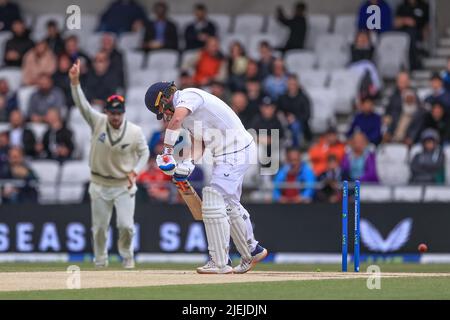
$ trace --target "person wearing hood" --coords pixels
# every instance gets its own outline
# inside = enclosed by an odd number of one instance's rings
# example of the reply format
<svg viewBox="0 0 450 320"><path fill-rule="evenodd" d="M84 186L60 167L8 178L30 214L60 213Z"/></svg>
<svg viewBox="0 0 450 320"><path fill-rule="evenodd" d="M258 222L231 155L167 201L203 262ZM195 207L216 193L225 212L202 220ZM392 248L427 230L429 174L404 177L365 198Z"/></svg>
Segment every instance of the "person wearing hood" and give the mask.
<svg viewBox="0 0 450 320"><path fill-rule="evenodd" d="M421 136L421 142L423 150L414 156L410 166L411 170L411 182L419 184L442 184L445 180L445 155L439 143L440 141L438 132L434 129L429 128L429 129L424 130Z"/></svg>

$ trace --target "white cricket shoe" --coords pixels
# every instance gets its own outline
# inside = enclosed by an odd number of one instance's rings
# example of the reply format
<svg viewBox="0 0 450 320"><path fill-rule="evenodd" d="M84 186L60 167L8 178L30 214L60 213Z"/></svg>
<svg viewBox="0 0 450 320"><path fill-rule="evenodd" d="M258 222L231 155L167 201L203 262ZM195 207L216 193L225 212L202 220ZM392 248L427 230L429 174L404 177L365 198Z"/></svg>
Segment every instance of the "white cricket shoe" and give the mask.
<svg viewBox="0 0 450 320"><path fill-rule="evenodd" d="M233 273L240 274L246 273L247 272L251 270L256 264L257 263L261 261L266 257L268 253L267 249L264 248L258 244L253 252L251 253L252 257L250 260L241 259L240 264L234 268L233 269Z"/></svg>
<svg viewBox="0 0 450 320"><path fill-rule="evenodd" d="M225 267L221 268L217 267L213 260L211 259L203 266L199 267L196 269L197 273L202 274L229 274L233 272L233 268L229 265L227 264Z"/></svg>
<svg viewBox="0 0 450 320"><path fill-rule="evenodd" d="M108 260L103 260L99 261L95 261L95 268L107 268L109 264Z"/></svg>
<svg viewBox="0 0 450 320"><path fill-rule="evenodd" d="M135 267L135 262L133 258L124 258L122 262L122 264L123 268L128 269L134 269Z"/></svg>

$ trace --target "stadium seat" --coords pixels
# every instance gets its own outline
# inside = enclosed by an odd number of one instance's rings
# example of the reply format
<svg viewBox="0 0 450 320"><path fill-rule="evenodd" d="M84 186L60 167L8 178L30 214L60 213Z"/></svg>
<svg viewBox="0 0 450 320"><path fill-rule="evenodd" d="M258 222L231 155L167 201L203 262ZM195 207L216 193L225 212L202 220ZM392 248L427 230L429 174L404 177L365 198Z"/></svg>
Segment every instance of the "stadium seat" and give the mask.
<svg viewBox="0 0 450 320"><path fill-rule="evenodd" d="M407 163L397 162L383 162L377 161L376 164L378 177L381 183L385 185L399 186L407 184L409 182L411 173L410 172L410 168Z"/></svg>
<svg viewBox="0 0 450 320"><path fill-rule="evenodd" d="M32 131L35 137L37 142L42 142L43 137L48 128L48 125L44 123L27 123L26 127Z"/></svg>
<svg viewBox="0 0 450 320"><path fill-rule="evenodd" d="M80 46L90 57L94 57L101 47L101 40L103 36L104 32L100 32L98 33L90 33L85 36L81 39Z"/></svg>
<svg viewBox="0 0 450 320"><path fill-rule="evenodd" d="M316 56L312 51L306 50L297 49L293 49L286 51L285 56L285 64L288 71L293 72L299 72L306 69L314 69L316 62Z"/></svg>
<svg viewBox="0 0 450 320"><path fill-rule="evenodd" d="M10 127L9 123L6 123L0 122L0 133L7 131L11 130L10 129Z"/></svg>
<svg viewBox="0 0 450 320"><path fill-rule="evenodd" d="M387 202L392 200L392 192L390 187L388 186L371 185L367 184L363 184L362 186L361 184L361 192L360 197L361 201L368 202Z"/></svg>
<svg viewBox="0 0 450 320"><path fill-rule="evenodd" d="M31 168L37 176L39 180L39 196L38 198L40 203L54 203L57 199L57 184L59 180L60 167L58 162L54 160L38 160L30 162Z"/></svg>
<svg viewBox="0 0 450 320"><path fill-rule="evenodd" d="M162 71L166 69L171 69L176 67L178 63L179 53L175 50L159 50L154 52L150 52L148 56L147 69L154 70L158 70Z"/></svg>
<svg viewBox="0 0 450 320"><path fill-rule="evenodd" d="M331 21L330 16L322 14L310 14L307 18L307 22L308 28L306 38L306 48L311 49L315 48L315 44L317 39L320 35L325 34L329 32Z"/></svg>
<svg viewBox="0 0 450 320"><path fill-rule="evenodd" d="M45 37L46 33L46 25L49 20L55 20L58 26L59 30L65 31L65 15L63 14L51 13L48 14L42 14L36 17L35 23L34 23L31 36L33 40L38 41Z"/></svg>
<svg viewBox="0 0 450 320"><path fill-rule="evenodd" d="M424 87L426 88L417 88L416 90L418 98L422 101L424 101L426 97L432 94L432 88L428 87Z"/></svg>
<svg viewBox="0 0 450 320"><path fill-rule="evenodd" d="M148 87L142 86L133 86L128 89L126 93L125 100L126 98L126 104L142 104L144 103L144 99L147 88Z"/></svg>
<svg viewBox="0 0 450 320"><path fill-rule="evenodd" d="M147 69L143 69L145 70L137 70L130 74L128 79L128 83L130 87L136 86L140 86L142 87L149 86L153 83L159 81L161 81L161 73L160 75L161 70Z"/></svg>
<svg viewBox="0 0 450 320"><path fill-rule="evenodd" d="M238 41L247 51L248 38L246 35L242 34L238 34L234 33L235 34L228 34L224 36L222 41L220 43L221 50L224 55L228 55L230 51L230 47L233 42Z"/></svg>
<svg viewBox="0 0 450 320"><path fill-rule="evenodd" d="M194 16L191 14L172 14L171 16L172 20L176 25L180 40L183 39L184 41L184 35L187 25L194 21Z"/></svg>
<svg viewBox="0 0 450 320"><path fill-rule="evenodd" d="M388 143L378 146L376 155L377 161L384 163L390 163L394 162L401 163L408 163L408 148L406 145L398 143Z"/></svg>
<svg viewBox="0 0 450 320"><path fill-rule="evenodd" d="M183 70L190 72L191 74L194 72L197 58L199 53L199 50L193 49L195 50L188 50L184 51L181 55L180 69Z"/></svg>
<svg viewBox="0 0 450 320"><path fill-rule="evenodd" d="M355 35L357 28L357 17L353 14L344 14L342 15L337 15L335 18L334 26L333 30L335 34L339 34L345 37L346 40L348 40L352 41Z"/></svg>
<svg viewBox="0 0 450 320"><path fill-rule="evenodd" d="M329 87L336 89L339 93L335 102L335 112L342 114L349 114L353 111L353 107L354 101L357 96L360 83L360 76L354 72L350 70L346 69L339 69L331 72L330 76L330 80Z"/></svg>
<svg viewBox="0 0 450 320"><path fill-rule="evenodd" d="M90 144L91 137L92 135L91 130L88 124L84 121L77 123L70 122L68 126L73 132L73 137L75 146L74 155L75 158L86 158L85 150L85 146Z"/></svg>
<svg viewBox="0 0 450 320"><path fill-rule="evenodd" d="M140 45L142 40L142 34L138 32L129 32L121 34L121 35L118 41L117 45L120 50L124 51L128 51L137 49Z"/></svg>
<svg viewBox="0 0 450 320"><path fill-rule="evenodd" d="M99 19L99 17L97 15L93 14L88 14L83 12L81 16L81 30L85 33L92 33L96 31L98 25Z"/></svg>
<svg viewBox="0 0 450 320"><path fill-rule="evenodd" d="M225 14L209 14L208 16L209 18L215 25L218 30L217 34L221 39L225 34L229 33L231 25L231 18L229 15Z"/></svg>
<svg viewBox="0 0 450 320"><path fill-rule="evenodd" d="M268 18L267 27L267 31L265 31L269 34L274 35L277 40L276 47L280 47L284 46L287 40L289 35L289 31L288 27L285 26L278 22L278 20L273 16L269 16Z"/></svg>
<svg viewBox="0 0 450 320"><path fill-rule="evenodd" d="M394 201L411 202L419 202L422 200L423 192L423 187L421 186L398 186L394 188Z"/></svg>
<svg viewBox="0 0 450 320"><path fill-rule="evenodd" d="M259 60L260 56L259 49L260 44L262 41L266 41L274 48L278 47L277 46L277 38L275 35L269 34L255 34L250 37L249 40L247 47L247 56L255 60Z"/></svg>
<svg viewBox="0 0 450 320"><path fill-rule="evenodd" d="M308 91L309 97L311 98L312 106L312 114L310 123L312 132L316 134L323 133L335 120L335 116L333 106L333 101L336 99L337 93L334 89L319 88L315 88Z"/></svg>
<svg viewBox="0 0 450 320"><path fill-rule="evenodd" d="M233 34L242 34L246 35L251 36L255 34L261 33L263 28L264 22L264 16L257 14L239 14L235 16L234 23Z"/></svg>
<svg viewBox="0 0 450 320"><path fill-rule="evenodd" d="M318 60L318 67L322 69L336 69L345 67L350 57L349 51L349 47L343 35L331 34L328 33L319 35L316 40L314 50L317 56Z"/></svg>
<svg viewBox="0 0 450 320"><path fill-rule="evenodd" d="M392 31L390 32L385 32L380 35L378 44L375 51L375 60L379 72L382 77L388 79L394 79L402 69L407 70L409 69L409 38L407 34L402 32L396 32Z"/></svg>
<svg viewBox="0 0 450 320"><path fill-rule="evenodd" d="M18 90L21 84L22 76L22 72L20 68L18 67L5 67L0 70L0 79L4 78L7 79L9 86L10 90L14 92Z"/></svg>
<svg viewBox="0 0 450 320"><path fill-rule="evenodd" d="M450 202L450 187L446 186L426 186L425 189L424 198L424 202Z"/></svg>
<svg viewBox="0 0 450 320"><path fill-rule="evenodd" d="M317 88L325 88L329 74L327 71L323 70L298 70L298 72L293 72L296 73L299 79L300 84L308 90L308 89Z"/></svg>
<svg viewBox="0 0 450 320"><path fill-rule="evenodd" d="M160 80L158 81L173 81L177 82L179 74L178 68L169 68L164 70L163 70L160 75Z"/></svg>
<svg viewBox="0 0 450 320"><path fill-rule="evenodd" d="M90 180L90 170L87 162L83 161L67 161L62 165L61 170L61 178L58 196L58 203L79 203L83 200L85 184Z"/></svg>
<svg viewBox="0 0 450 320"><path fill-rule="evenodd" d="M19 108L24 116L28 114L29 107L29 103L31 96L36 90L36 86L23 86L25 87L20 87L20 88L17 93L17 97L19 106Z"/></svg>
<svg viewBox="0 0 450 320"><path fill-rule="evenodd" d="M0 66L2 66L4 61L4 51L6 43L12 36L12 33L8 31L1 31L0 34Z"/></svg>
<svg viewBox="0 0 450 320"><path fill-rule="evenodd" d="M413 160L414 156L423 151L423 148L421 144L420 143L416 143L418 144L413 145L409 151L408 160L410 163Z"/></svg>
<svg viewBox="0 0 450 320"><path fill-rule="evenodd" d="M330 70L340 69L345 68L345 67L349 60L349 56L347 53L341 52L325 52L318 54L317 58L318 62L318 67L319 69Z"/></svg>
<svg viewBox="0 0 450 320"><path fill-rule="evenodd" d="M134 51L130 51L125 51L124 54L124 58L126 74L126 77L128 85L134 85L134 83L132 83L133 79L135 76L136 72L143 70L144 55L142 52Z"/></svg>

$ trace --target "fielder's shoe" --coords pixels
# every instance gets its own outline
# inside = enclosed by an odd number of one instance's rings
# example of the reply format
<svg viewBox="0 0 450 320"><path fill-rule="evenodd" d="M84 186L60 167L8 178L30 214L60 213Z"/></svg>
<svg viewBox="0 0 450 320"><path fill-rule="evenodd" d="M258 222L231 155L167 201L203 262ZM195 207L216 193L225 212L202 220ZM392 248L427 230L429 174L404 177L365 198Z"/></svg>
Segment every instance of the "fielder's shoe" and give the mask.
<svg viewBox="0 0 450 320"><path fill-rule="evenodd" d="M228 259L228 262L226 266L222 268L217 267L213 260L210 258L205 265L197 268L197 273L202 274L229 274L233 272L233 269L231 265L231 259Z"/></svg>
<svg viewBox="0 0 450 320"><path fill-rule="evenodd" d="M104 260L96 262L95 263L95 268L107 268L109 264L108 260Z"/></svg>
<svg viewBox="0 0 450 320"><path fill-rule="evenodd" d="M135 262L133 258L124 258L122 262L123 268L127 269L131 269L135 268Z"/></svg>
<svg viewBox="0 0 450 320"><path fill-rule="evenodd" d="M255 249L251 252L252 258L249 260L241 259L240 264L234 268L233 269L233 273L240 274L246 273L247 272L251 270L256 264L257 263L261 261L266 257L268 253L267 249L264 248L258 244Z"/></svg>

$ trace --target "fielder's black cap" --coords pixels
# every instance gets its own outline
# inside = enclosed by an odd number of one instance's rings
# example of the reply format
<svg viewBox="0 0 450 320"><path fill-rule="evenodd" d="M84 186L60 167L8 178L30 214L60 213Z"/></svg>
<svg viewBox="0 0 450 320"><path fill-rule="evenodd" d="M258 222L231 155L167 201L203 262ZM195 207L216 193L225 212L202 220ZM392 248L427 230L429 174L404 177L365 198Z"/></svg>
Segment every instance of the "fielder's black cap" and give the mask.
<svg viewBox="0 0 450 320"><path fill-rule="evenodd" d="M109 97L108 97L106 101L105 110L113 112L125 113L125 100L123 96L119 95L113 95Z"/></svg>

